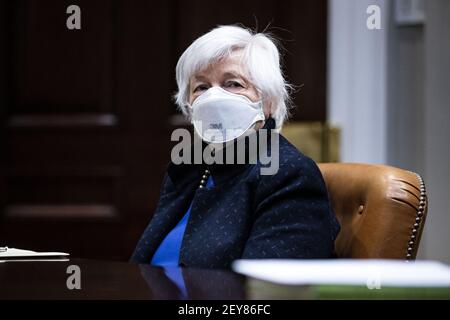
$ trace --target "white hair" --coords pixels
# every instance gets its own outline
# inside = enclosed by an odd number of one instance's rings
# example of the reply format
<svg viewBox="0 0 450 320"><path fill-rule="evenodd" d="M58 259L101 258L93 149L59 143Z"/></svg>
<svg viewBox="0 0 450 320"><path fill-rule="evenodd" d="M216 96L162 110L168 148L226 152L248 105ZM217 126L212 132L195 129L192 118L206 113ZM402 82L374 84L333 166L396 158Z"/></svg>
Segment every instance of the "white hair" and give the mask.
<svg viewBox="0 0 450 320"><path fill-rule="evenodd" d="M189 81L192 76L218 60L229 57L236 50L242 50L242 64L246 69L248 78L261 95L264 103L270 105L270 114L276 123L276 127L280 129L284 121L288 116L288 108L290 104L289 91L292 87L284 79L281 68L279 51L273 40L269 35L262 33L255 33L248 29L238 26L231 25L227 26L219 26L195 40L185 51L181 56L176 67L176 79L179 91L175 94L176 103L182 112L189 118L191 110L188 106L189 102Z"/></svg>

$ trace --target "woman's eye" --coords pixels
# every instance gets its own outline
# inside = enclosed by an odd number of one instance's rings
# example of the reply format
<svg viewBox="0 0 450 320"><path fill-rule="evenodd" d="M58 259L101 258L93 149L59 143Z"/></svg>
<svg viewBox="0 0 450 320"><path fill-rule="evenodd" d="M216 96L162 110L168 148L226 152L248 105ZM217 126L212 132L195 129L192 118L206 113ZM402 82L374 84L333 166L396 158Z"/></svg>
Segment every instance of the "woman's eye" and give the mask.
<svg viewBox="0 0 450 320"><path fill-rule="evenodd" d="M195 86L194 92L204 91L208 89L209 88L205 85L200 85L196 87Z"/></svg>
<svg viewBox="0 0 450 320"><path fill-rule="evenodd" d="M231 82L227 82L226 85L227 87L232 88L243 88L243 85L236 81L229 81Z"/></svg>

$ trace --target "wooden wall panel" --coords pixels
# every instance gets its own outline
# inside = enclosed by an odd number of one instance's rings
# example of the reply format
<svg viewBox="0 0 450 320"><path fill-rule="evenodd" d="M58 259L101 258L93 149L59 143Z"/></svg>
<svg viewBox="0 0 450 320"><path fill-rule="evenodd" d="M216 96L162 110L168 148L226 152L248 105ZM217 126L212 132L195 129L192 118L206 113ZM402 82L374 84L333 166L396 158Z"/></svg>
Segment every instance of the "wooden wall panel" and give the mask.
<svg viewBox="0 0 450 320"><path fill-rule="evenodd" d="M66 250L74 256L128 260L139 236L150 218L157 201L161 179L170 154L168 143L170 137L166 119L171 103L168 77L169 62L161 53L170 51L168 35L160 32L169 23L166 1L77 1L81 9L82 29L74 31L66 29L66 8L72 2L59 0L29 1L22 0L4 5L8 21L0 36L7 45L0 47L7 76L2 88L1 151L0 187L5 191L0 194L0 245L41 250Z"/></svg>
<svg viewBox="0 0 450 320"><path fill-rule="evenodd" d="M82 29L69 31L66 27L66 9L68 5L68 1L30 1L18 0L10 13L14 16L13 42L12 71L14 75L12 84L10 101L8 108L10 114L25 113L29 114L83 112L114 113L114 65L116 52L115 48L117 11L113 1L77 1L77 5L81 7Z"/></svg>

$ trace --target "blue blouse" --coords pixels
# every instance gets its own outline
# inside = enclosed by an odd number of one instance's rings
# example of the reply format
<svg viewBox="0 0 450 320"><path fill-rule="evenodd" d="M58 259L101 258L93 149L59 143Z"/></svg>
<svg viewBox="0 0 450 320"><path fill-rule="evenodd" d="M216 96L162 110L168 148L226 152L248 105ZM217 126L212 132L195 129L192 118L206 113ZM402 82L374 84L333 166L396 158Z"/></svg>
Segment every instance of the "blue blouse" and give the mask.
<svg viewBox="0 0 450 320"><path fill-rule="evenodd" d="M192 207L192 201L187 211L183 217L178 223L167 235L161 243L155 253L151 261L151 265L168 267L169 266L179 266L179 259L182 241ZM206 189L214 186L213 180L211 175L207 179Z"/></svg>

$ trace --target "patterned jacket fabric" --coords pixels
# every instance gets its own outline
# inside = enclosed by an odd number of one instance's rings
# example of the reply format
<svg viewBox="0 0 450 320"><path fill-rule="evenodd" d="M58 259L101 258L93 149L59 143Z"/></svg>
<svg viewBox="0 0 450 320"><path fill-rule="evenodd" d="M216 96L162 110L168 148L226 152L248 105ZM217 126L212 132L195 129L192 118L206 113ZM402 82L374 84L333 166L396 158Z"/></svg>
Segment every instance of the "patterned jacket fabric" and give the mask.
<svg viewBox="0 0 450 320"><path fill-rule="evenodd" d="M163 239L181 219L192 201L192 208L183 239L180 253L179 266L228 269L234 260L242 258L251 259L286 258L293 259L321 259L334 257L334 242L339 231L339 224L331 208L326 187L322 176L315 162L300 152L280 134L279 139L279 169L275 175L261 175L261 164L183 164L177 165L170 163L163 181L159 202L152 219L142 235L131 258L131 262L149 264L156 250ZM209 169L214 182L214 187L199 189L198 186L205 169Z"/></svg>

